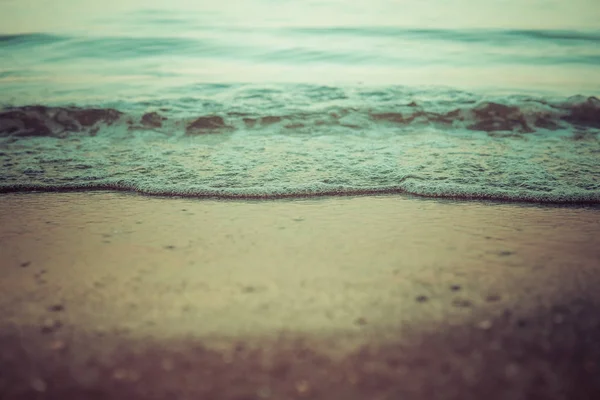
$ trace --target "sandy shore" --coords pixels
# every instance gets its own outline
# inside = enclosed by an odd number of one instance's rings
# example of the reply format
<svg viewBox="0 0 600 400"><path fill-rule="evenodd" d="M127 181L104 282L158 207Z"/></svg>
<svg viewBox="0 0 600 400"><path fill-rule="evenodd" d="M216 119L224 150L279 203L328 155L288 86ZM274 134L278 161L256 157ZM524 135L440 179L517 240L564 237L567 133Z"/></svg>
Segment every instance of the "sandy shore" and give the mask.
<svg viewBox="0 0 600 400"><path fill-rule="evenodd" d="M97 192L93 193L3 194L0 204L0 398L8 399L369 399L596 399L600 394L600 208L566 207L426 200L395 196L330 198L271 201L212 201Z"/></svg>

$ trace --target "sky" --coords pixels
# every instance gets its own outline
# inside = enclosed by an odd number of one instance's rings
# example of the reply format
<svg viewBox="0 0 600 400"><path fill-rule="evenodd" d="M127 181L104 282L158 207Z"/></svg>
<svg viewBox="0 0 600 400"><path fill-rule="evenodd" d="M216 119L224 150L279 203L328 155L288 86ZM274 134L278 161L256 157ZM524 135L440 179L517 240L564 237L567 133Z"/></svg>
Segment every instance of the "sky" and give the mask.
<svg viewBox="0 0 600 400"><path fill-rule="evenodd" d="M195 15L205 24L240 26L365 26L399 26L429 28L488 28L527 29L580 29L589 30L600 29L600 0L381 0L142 0L0 0L0 32L7 34L34 32L63 32L88 30L92 33L111 29L103 23L144 9L157 11L158 16Z"/></svg>

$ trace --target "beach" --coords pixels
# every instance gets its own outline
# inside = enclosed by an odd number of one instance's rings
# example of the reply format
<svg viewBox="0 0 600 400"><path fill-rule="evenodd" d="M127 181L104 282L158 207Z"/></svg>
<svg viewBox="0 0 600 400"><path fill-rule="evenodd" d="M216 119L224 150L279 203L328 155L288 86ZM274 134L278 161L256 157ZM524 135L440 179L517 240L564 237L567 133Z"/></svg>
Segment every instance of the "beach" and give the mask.
<svg viewBox="0 0 600 400"><path fill-rule="evenodd" d="M101 2L0 0L0 243L0 400L572 400L600 400L600 29L600 9L594 0L482 1L312 0L308 1L226 0L221 2L110 0Z"/></svg>
<svg viewBox="0 0 600 400"><path fill-rule="evenodd" d="M150 196L104 191L1 194L0 205L0 398L13 399L396 399L593 399L600 393L600 318L598 314L600 274L600 211L599 207L426 199L402 195L330 197L270 200L229 200Z"/></svg>

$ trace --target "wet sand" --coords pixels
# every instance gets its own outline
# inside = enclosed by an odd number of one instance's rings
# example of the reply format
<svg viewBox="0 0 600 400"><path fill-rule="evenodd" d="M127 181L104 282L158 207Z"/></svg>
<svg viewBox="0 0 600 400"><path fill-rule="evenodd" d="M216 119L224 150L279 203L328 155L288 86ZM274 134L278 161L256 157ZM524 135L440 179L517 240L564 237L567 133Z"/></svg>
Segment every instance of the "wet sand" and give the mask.
<svg viewBox="0 0 600 400"><path fill-rule="evenodd" d="M267 201L223 201L148 197L131 194L97 192L3 194L0 204L0 399L433 399L595 399L600 397L600 215L599 207L565 207L418 199L398 196L352 197Z"/></svg>

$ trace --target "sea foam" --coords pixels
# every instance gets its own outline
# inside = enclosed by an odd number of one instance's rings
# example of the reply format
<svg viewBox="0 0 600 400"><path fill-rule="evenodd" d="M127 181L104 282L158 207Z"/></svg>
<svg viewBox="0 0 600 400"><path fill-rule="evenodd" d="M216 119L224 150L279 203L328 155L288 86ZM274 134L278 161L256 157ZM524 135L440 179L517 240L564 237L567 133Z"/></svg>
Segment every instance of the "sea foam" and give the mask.
<svg viewBox="0 0 600 400"><path fill-rule="evenodd" d="M452 90L425 91L411 94L402 88L373 89L325 87L265 88L239 86L222 88L221 96L91 105L7 106L0 113L0 191L109 189L130 190L148 194L242 198L265 198L377 193L408 193L422 196L519 201L583 203L600 203L600 144L597 137L600 130L600 101L594 97L547 98L515 95L488 97Z"/></svg>

